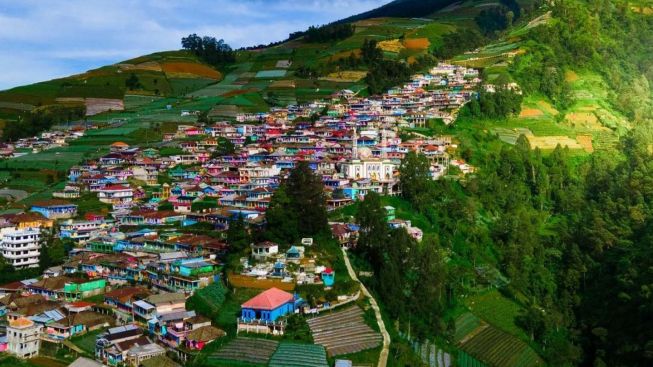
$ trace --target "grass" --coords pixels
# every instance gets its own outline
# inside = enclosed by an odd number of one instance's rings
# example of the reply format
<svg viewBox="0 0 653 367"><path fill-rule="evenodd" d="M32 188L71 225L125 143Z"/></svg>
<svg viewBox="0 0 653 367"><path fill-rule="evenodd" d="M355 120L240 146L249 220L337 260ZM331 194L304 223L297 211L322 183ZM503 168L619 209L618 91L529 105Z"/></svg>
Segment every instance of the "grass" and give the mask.
<svg viewBox="0 0 653 367"><path fill-rule="evenodd" d="M82 216L88 213L103 213L105 214L109 212L111 207L111 205L100 202L95 193L89 193L83 195L78 199L72 200L74 204L78 205L78 215Z"/></svg>
<svg viewBox="0 0 653 367"><path fill-rule="evenodd" d="M105 330L103 328L98 330L92 331L80 336L75 336L70 339L71 342L87 353L91 356L93 356L95 352L95 345L97 336Z"/></svg>
<svg viewBox="0 0 653 367"><path fill-rule="evenodd" d="M83 144L83 142L75 141L75 146L70 146L51 149L37 153L24 155L19 157L6 160L0 164L0 166L11 169L49 169L59 171L67 171L73 166L80 163L85 159L97 157L108 152L108 149L104 149L90 144ZM79 140L85 139L81 137Z"/></svg>

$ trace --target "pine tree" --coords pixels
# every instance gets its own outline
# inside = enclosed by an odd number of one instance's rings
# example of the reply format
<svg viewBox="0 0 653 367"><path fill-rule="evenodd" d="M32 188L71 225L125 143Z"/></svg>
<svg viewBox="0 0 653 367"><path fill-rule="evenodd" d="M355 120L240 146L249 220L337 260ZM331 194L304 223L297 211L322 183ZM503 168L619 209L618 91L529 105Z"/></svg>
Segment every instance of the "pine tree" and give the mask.
<svg viewBox="0 0 653 367"><path fill-rule="evenodd" d="M307 162L303 161L298 163L297 167L291 172L287 183L288 193L291 199L291 208L297 215L297 232L303 237L311 237L324 232L328 231L328 224L326 204L326 198L324 192L324 186L320 178L314 174Z"/></svg>
<svg viewBox="0 0 653 367"><path fill-rule="evenodd" d="M246 228L244 219L242 214L238 214L237 218L231 221L227 230L226 237L227 235L227 241L229 248L232 253L238 253L244 250L248 245L250 241L249 235Z"/></svg>

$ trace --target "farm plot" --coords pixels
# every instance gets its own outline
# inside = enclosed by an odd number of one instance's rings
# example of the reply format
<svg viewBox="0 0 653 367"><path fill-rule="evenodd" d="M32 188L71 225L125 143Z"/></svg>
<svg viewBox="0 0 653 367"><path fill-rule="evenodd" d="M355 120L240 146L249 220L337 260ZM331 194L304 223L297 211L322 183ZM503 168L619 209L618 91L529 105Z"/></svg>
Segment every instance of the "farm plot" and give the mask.
<svg viewBox="0 0 653 367"><path fill-rule="evenodd" d="M272 357L269 364L270 367L328 367L329 365L327 361L326 354L324 347L318 345L306 344L302 344L282 342Z"/></svg>
<svg viewBox="0 0 653 367"><path fill-rule="evenodd" d="M325 77L319 78L321 80L346 83L347 82L357 82L363 79L368 73L364 71L340 71L338 72L330 73Z"/></svg>
<svg viewBox="0 0 653 367"><path fill-rule="evenodd" d="M409 39L405 39L403 42L404 47L408 49L412 49L423 50L428 49L430 45L430 42L428 38L411 38Z"/></svg>
<svg viewBox="0 0 653 367"><path fill-rule="evenodd" d="M544 362L525 342L492 326L487 326L478 328L470 337L463 339L459 346L462 350L480 361L496 367L520 367L543 366Z"/></svg>
<svg viewBox="0 0 653 367"><path fill-rule="evenodd" d="M108 111L121 111L125 109L123 100L119 99L97 98L86 98L85 101L86 111L86 115L89 116L97 115L97 114Z"/></svg>
<svg viewBox="0 0 653 367"><path fill-rule="evenodd" d="M285 76L287 72L288 71L284 70L278 69L280 70L263 70L256 73L256 78L281 78Z"/></svg>
<svg viewBox="0 0 653 367"><path fill-rule="evenodd" d="M570 149L584 149L575 139L565 136L528 136L527 138L532 149L537 148L544 150L553 150L559 145L562 147L567 147Z"/></svg>
<svg viewBox="0 0 653 367"><path fill-rule="evenodd" d="M396 39L392 40L388 40L379 42L377 47L384 51L385 52L398 53L402 50L404 49L404 45L402 43L399 39Z"/></svg>
<svg viewBox="0 0 653 367"><path fill-rule="evenodd" d="M467 312L460 316L455 320L455 326L454 341L457 343L461 341L468 335L481 326L481 320L472 313Z"/></svg>
<svg viewBox="0 0 653 367"><path fill-rule="evenodd" d="M478 317L499 328L524 340L528 340L528 337L521 328L518 327L515 322L515 317L521 313L522 309L520 305L512 300L507 298L501 294L497 289L489 291L468 297L465 301L466 306Z"/></svg>
<svg viewBox="0 0 653 367"><path fill-rule="evenodd" d="M381 334L375 331L364 322L363 312L359 307L355 306L346 310L318 317L308 320L309 327L313 336L315 343L325 347L330 356L355 353L368 349L377 347L381 344L382 340Z"/></svg>
<svg viewBox="0 0 653 367"><path fill-rule="evenodd" d="M499 127L491 128L492 133L497 135L499 139L506 143L514 145L521 134L527 137L534 135L529 129L525 128L516 128L512 129Z"/></svg>
<svg viewBox="0 0 653 367"><path fill-rule="evenodd" d="M180 78L193 78L198 76L206 78L218 80L222 78L222 74L218 71L206 65L189 62L165 62L161 66L167 77Z"/></svg>
<svg viewBox="0 0 653 367"><path fill-rule="evenodd" d="M132 110L152 103L158 100L162 99L162 97L149 96L137 95L131 94L133 95L125 95L124 100L124 108L127 110Z"/></svg>
<svg viewBox="0 0 653 367"><path fill-rule="evenodd" d="M231 362L234 364L267 365L273 355L277 349L279 342L272 340L248 338L244 338L238 337L221 348L215 353L208 357L209 360L213 360L217 362L224 362L227 366Z"/></svg>

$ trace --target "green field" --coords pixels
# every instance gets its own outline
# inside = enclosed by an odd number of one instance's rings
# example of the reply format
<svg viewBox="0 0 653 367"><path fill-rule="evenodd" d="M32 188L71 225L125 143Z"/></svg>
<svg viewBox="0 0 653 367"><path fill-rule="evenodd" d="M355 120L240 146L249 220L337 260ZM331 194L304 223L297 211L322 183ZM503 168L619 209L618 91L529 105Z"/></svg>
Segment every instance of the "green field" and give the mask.
<svg viewBox="0 0 653 367"><path fill-rule="evenodd" d="M522 307L515 302L503 296L498 290L494 289L477 295L470 296L465 300L465 304L473 314L498 328L523 340L528 340L528 337L524 331L516 325L515 318L520 314Z"/></svg>
<svg viewBox="0 0 653 367"><path fill-rule="evenodd" d="M29 154L19 157L6 160L0 163L0 167L5 167L11 169L49 169L61 171L66 171L71 167L82 162L85 159L97 157L108 152L108 149L90 145L77 144L74 146L56 148L33 154Z"/></svg>

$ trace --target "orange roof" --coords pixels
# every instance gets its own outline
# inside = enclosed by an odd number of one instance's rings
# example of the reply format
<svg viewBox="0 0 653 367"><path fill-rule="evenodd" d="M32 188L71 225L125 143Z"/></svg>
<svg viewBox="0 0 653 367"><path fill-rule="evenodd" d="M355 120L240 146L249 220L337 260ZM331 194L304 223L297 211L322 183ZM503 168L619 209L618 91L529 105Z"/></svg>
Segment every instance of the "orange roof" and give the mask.
<svg viewBox="0 0 653 367"><path fill-rule="evenodd" d="M115 142L112 144L110 145L113 147L128 147L129 145L123 142L118 141L120 142Z"/></svg>
<svg viewBox="0 0 653 367"><path fill-rule="evenodd" d="M277 288L270 288L249 300L242 305L243 308L247 308L269 310L273 310L282 305L289 302L293 301L294 297L293 295L287 292L281 290Z"/></svg>
<svg viewBox="0 0 653 367"><path fill-rule="evenodd" d="M11 327L22 328L33 326L34 322L26 318L22 317L17 319L9 322Z"/></svg>

